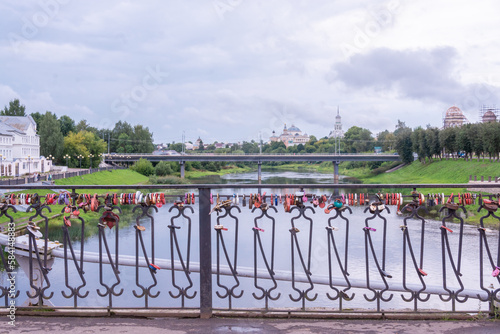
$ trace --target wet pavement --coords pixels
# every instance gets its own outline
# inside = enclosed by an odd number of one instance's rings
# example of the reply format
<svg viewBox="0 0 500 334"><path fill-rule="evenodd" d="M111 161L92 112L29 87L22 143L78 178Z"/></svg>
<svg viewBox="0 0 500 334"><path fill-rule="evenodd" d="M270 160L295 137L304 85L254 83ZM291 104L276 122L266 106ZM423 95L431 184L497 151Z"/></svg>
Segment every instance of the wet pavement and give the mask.
<svg viewBox="0 0 500 334"><path fill-rule="evenodd" d="M67 334L82 333L141 333L145 334L166 333L294 333L409 333L416 334L423 333L427 334L438 333L500 333L500 321L485 320L475 321L427 321L389 320L339 320L267 319L218 318L206 319L193 318L189 319L167 318L128 318L106 317L87 318L81 317L48 317L18 316L14 327L9 325L5 319L0 333L63 333Z"/></svg>

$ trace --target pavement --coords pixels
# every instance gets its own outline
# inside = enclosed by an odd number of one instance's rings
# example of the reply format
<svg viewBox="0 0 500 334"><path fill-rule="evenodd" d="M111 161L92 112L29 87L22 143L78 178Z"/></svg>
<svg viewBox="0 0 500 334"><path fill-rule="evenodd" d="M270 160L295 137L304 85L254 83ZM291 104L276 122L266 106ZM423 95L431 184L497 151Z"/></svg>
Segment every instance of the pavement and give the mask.
<svg viewBox="0 0 500 334"><path fill-rule="evenodd" d="M82 317L53 317L17 316L15 326L8 325L6 319L0 328L0 333L67 333L140 333L144 334L167 333L181 334L186 333L341 333L410 333L414 334L453 333L479 333L483 334L494 333L500 333L500 320L458 321L386 320L347 320L281 319L243 318L213 318L209 319L189 318L154 318Z"/></svg>

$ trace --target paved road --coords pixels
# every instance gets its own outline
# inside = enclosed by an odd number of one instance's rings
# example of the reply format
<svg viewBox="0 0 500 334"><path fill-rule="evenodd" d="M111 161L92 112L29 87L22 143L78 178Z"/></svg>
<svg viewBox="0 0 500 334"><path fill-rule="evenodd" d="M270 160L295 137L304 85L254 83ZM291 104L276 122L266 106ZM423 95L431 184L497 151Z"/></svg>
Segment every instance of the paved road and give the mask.
<svg viewBox="0 0 500 334"><path fill-rule="evenodd" d="M215 318L207 320L197 319L156 318L152 319L138 318L86 318L66 317L62 318L46 317L18 316L15 327L8 326L6 321L0 329L0 333L63 333L67 334L86 333L140 333L144 334L167 333L181 334L186 333L406 333L419 334L448 333L453 334L476 333L486 334L491 333L500 334L500 320L494 321L483 320L479 321L401 321L393 320L389 321L375 320L312 320L290 319L259 319Z"/></svg>

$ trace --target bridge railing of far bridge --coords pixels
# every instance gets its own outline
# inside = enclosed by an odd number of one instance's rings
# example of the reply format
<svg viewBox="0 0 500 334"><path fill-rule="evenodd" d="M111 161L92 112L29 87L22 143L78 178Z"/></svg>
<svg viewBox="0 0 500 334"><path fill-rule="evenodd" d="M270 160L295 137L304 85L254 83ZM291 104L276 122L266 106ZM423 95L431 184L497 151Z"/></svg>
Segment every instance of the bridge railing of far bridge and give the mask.
<svg viewBox="0 0 500 334"><path fill-rule="evenodd" d="M0 296L7 307L13 300L18 307L60 309L101 308L109 310L123 308L150 308L198 310L203 318L221 311L281 312L286 314L306 312L354 313L429 312L495 312L500 296L500 264L498 198L489 192L495 185L474 185L481 193L456 192L467 188L467 184L405 185L211 185L103 186L74 186L68 192L61 186L25 188L19 193L13 185L1 198L0 212L3 276ZM20 203L29 206L27 222L19 218ZM479 225L469 225L473 213ZM52 193L49 189L59 188L61 193ZM434 212L437 218L430 219L429 212Z"/></svg>

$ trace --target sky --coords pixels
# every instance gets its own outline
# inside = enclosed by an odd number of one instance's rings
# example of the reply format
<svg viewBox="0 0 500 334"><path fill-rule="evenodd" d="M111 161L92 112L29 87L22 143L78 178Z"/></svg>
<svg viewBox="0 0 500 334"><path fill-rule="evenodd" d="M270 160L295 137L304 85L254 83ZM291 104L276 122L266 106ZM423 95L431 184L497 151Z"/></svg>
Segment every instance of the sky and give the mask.
<svg viewBox="0 0 500 334"><path fill-rule="evenodd" d="M205 142L238 142L270 138L273 130L280 134L285 124L298 126L303 132L321 138L333 130L336 114L339 107L344 131L353 126L367 127L374 135L385 130L393 131L399 119L412 128L429 125L441 128L445 110L454 105L462 109L470 122L478 122L480 105L500 105L500 6L496 0L418 0L361 1L357 0L177 0L152 1L1 0L0 8L0 109L18 97L29 113L51 111L58 116L67 115L78 122L83 119L96 128L112 128L118 120L147 126L153 134L155 143L181 142L183 133L188 141L194 141L199 137Z"/></svg>

